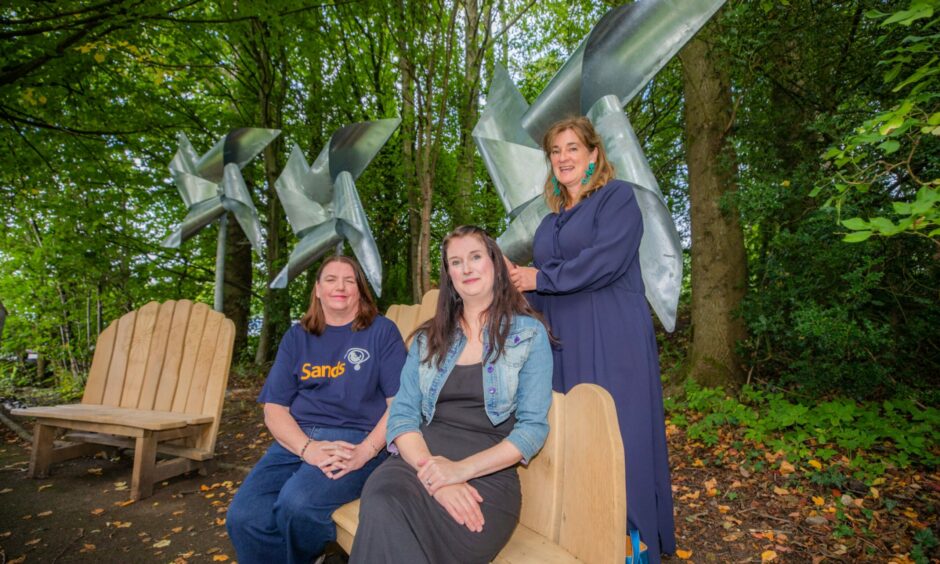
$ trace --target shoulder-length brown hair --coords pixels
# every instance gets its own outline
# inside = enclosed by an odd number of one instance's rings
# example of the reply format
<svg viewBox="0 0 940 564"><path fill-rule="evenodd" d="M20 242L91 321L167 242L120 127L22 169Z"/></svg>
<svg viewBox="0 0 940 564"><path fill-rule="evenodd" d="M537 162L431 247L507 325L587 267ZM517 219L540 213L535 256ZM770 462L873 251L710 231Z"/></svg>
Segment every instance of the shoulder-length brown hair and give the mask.
<svg viewBox="0 0 940 564"><path fill-rule="evenodd" d="M554 174L550 158L552 147L556 137L562 132L568 130L573 131L589 152L597 149L597 158L595 164L595 171L587 184L582 190L582 199L587 197L616 177L613 165L609 162L601 138L590 121L585 116L567 118L559 121L552 125L543 138L542 147L546 158L549 162L549 171L543 189L543 193L547 204L553 213L558 213L563 207L568 208L572 201L565 186L558 184L559 194L555 195L555 185L552 181Z"/></svg>
<svg viewBox="0 0 940 564"><path fill-rule="evenodd" d="M533 310L526 299L513 285L501 251L493 238L477 226L459 226L445 237L441 245L440 289L434 317L420 325L413 334L424 332L427 342L427 353L421 362L434 363L439 369L452 343L456 339L458 327L464 311L463 302L456 290L449 274L447 250L451 240L471 236L477 237L483 244L494 266L493 301L484 313L488 339L485 344L484 361L495 361L502 354L514 315L527 315L545 323L540 314Z"/></svg>
<svg viewBox="0 0 940 564"><path fill-rule="evenodd" d="M352 324L353 331L363 330L370 326L379 312L369 288L364 274L357 261L349 257L336 255L325 258L317 272L316 279L318 284L326 266L331 263L338 262L348 264L353 270L359 294L359 311ZM322 335L326 325L322 305L316 295L316 286L311 291L310 305L305 315L301 318L300 323L308 332L318 336Z"/></svg>

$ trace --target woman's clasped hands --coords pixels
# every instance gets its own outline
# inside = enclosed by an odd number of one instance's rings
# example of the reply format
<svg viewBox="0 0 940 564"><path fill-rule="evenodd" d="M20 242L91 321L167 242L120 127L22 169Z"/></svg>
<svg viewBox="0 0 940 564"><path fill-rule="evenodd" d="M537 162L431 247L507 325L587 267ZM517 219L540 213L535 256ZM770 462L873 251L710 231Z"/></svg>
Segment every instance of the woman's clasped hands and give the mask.
<svg viewBox="0 0 940 564"><path fill-rule="evenodd" d="M302 457L305 462L320 469L328 478L338 479L361 468L376 455L376 450L366 441L354 445L345 441L313 441L304 449Z"/></svg>
<svg viewBox="0 0 940 564"><path fill-rule="evenodd" d="M484 500L475 488L466 482L469 474L461 463L452 461L442 456L433 456L418 463L418 470L417 477L428 493L443 506L450 516L458 523L467 527L470 531L481 532L484 524L483 514L479 504Z"/></svg>

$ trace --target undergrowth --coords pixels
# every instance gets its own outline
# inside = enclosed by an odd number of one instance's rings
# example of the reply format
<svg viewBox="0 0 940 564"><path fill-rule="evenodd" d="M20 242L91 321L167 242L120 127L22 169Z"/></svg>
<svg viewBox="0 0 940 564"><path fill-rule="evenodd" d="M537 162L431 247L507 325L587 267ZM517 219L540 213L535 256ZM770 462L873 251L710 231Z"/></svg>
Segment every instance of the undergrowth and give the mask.
<svg viewBox="0 0 940 564"><path fill-rule="evenodd" d="M665 399L670 423L685 429L690 439L712 446L727 438L728 432L743 445L749 443L754 466L763 465L762 451L782 452L788 462L808 473L811 481L823 486L841 487L849 476L870 485L875 484L888 469L915 466L931 470L936 468L939 462L940 410L919 405L911 400L895 400L876 402L860 402L844 397L814 403L801 400L791 401L782 393L745 386L735 398L720 389L703 388L690 379L686 382L683 396Z"/></svg>

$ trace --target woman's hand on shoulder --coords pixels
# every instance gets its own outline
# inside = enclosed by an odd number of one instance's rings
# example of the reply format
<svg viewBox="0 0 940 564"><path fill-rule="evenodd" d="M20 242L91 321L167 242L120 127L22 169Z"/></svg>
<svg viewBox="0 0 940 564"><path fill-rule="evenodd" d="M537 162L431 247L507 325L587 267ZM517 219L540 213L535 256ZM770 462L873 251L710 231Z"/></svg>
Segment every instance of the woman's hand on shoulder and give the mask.
<svg viewBox="0 0 940 564"><path fill-rule="evenodd" d="M313 441L306 449L303 453L303 460L309 464L317 467L328 477L332 478L347 467L349 461L352 457L352 453L353 445L342 441Z"/></svg>
<svg viewBox="0 0 940 564"><path fill-rule="evenodd" d="M429 494L433 495L441 488L450 485L463 483L472 477L465 466L459 462L454 462L443 456L432 456L424 460L418 462L418 478Z"/></svg>
<svg viewBox="0 0 940 564"><path fill-rule="evenodd" d="M518 266L510 270L510 279L513 285L521 292L536 290L538 269L531 267L522 267Z"/></svg>
<svg viewBox="0 0 940 564"><path fill-rule="evenodd" d="M483 499L475 488L467 483L447 485L439 489L433 496L457 523L466 526L471 532L479 532L483 531L484 519L480 505Z"/></svg>

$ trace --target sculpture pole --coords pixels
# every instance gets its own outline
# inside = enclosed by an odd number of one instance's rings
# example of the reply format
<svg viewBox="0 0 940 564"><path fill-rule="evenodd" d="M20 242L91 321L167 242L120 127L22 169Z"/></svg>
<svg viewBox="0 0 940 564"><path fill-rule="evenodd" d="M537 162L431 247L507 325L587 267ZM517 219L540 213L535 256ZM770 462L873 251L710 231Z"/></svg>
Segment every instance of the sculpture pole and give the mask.
<svg viewBox="0 0 940 564"><path fill-rule="evenodd" d="M226 213L221 218L219 224L219 231L217 240L216 261L215 286L214 291L214 311L223 312L223 294L225 277L224 273L225 265L225 251L227 239L227 232L228 214Z"/></svg>

